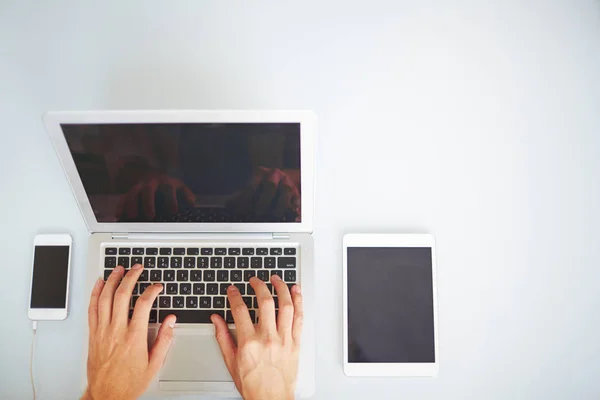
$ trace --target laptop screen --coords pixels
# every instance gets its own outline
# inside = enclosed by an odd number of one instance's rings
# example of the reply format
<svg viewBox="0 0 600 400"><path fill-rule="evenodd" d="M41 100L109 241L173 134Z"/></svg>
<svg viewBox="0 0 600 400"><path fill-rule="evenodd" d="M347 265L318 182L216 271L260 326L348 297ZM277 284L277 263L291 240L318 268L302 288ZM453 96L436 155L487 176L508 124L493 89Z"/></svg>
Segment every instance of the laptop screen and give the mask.
<svg viewBox="0 0 600 400"><path fill-rule="evenodd" d="M96 218L98 222L180 222L203 223L265 222L301 222L300 147L300 123L228 123L222 124L200 123L128 123L124 124L61 124L67 144Z"/></svg>

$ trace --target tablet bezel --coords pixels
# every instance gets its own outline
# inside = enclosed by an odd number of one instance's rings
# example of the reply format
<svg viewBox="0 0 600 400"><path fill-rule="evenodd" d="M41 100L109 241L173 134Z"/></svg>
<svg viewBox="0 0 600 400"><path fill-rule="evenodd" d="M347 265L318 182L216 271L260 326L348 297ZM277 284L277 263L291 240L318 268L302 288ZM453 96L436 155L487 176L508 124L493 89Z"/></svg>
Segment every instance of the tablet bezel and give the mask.
<svg viewBox="0 0 600 400"><path fill-rule="evenodd" d="M436 266L435 247L435 241L433 236L428 234L346 234L343 239L343 369L346 376L404 376L408 377L421 376L436 376L439 368L439 350L437 310ZM348 247L430 247L432 256L432 279L434 322L434 340L435 362L431 363L348 363L348 310L347 251Z"/></svg>

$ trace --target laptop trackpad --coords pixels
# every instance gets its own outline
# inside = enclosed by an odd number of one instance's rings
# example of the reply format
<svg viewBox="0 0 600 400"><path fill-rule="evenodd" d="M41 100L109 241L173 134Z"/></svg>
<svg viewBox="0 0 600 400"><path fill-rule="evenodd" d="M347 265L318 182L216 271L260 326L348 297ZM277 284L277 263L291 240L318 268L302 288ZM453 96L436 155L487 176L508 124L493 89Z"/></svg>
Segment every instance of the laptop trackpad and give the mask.
<svg viewBox="0 0 600 400"><path fill-rule="evenodd" d="M216 382L231 382L232 380L223 360L220 349L214 335L214 329L176 329L175 334L164 365L159 374L159 381L193 381ZM231 334L235 334L234 329Z"/></svg>

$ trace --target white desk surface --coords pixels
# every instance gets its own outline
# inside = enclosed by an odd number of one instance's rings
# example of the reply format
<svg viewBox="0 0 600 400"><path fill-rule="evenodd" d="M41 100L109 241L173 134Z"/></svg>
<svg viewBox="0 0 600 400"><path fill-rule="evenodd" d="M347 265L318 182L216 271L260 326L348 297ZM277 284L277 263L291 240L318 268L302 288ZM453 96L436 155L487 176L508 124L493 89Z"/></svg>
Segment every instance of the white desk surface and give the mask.
<svg viewBox="0 0 600 400"><path fill-rule="evenodd" d="M40 115L49 110L158 108L313 109L319 117L315 238L319 304L316 399L588 399L600 397L600 180L600 6L597 1L569 0L548 2L502 1L331 1L295 2L198 2L108 1L92 6L79 2L3 1L0 5L0 209L2 213L0 277L0 399L30 399L29 360L31 325L26 316L32 240L36 232L68 231L74 238L71 314L65 322L46 322L39 325L35 371L40 399L76 398L80 393L82 333L87 303L83 290L87 231L43 126ZM437 237L441 369L436 379L353 379L343 376L341 365L341 238L345 232L431 232Z"/></svg>

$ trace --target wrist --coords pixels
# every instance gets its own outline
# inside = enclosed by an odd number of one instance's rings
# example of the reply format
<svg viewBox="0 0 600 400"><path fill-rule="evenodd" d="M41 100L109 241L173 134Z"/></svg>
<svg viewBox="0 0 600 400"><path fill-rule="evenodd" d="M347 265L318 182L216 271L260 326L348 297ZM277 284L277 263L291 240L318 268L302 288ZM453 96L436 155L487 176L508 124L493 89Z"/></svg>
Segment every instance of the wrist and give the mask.
<svg viewBox="0 0 600 400"><path fill-rule="evenodd" d="M93 399L90 393L89 388L86 388L86 390L82 396L80 400L93 400Z"/></svg>

